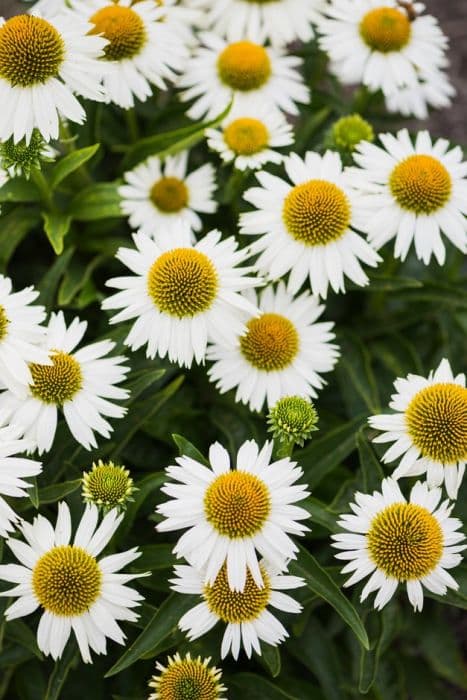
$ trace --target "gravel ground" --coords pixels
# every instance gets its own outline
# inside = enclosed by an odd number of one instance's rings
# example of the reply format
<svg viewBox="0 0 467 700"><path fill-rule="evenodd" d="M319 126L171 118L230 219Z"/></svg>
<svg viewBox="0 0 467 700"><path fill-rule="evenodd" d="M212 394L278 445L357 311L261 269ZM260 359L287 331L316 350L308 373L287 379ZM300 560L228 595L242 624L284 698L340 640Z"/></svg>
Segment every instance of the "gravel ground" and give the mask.
<svg viewBox="0 0 467 700"><path fill-rule="evenodd" d="M435 135L448 137L453 141L463 144L467 144L467 7L467 0L425 0L427 11L438 18L443 29L450 39L450 53L451 67L449 73L457 91L457 96L452 109L447 110L433 114L426 124ZM0 15L7 16L15 13L21 8L27 7L26 3L15 0L0 0Z"/></svg>

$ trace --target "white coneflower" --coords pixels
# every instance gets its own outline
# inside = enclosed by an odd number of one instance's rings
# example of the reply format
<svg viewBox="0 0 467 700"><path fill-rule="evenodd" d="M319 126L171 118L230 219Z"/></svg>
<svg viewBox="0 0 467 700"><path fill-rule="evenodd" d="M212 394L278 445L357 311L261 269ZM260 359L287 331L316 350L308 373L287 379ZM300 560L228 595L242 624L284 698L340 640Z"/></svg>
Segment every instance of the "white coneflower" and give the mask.
<svg viewBox="0 0 467 700"><path fill-rule="evenodd" d="M152 676L149 685L154 691L149 696L148 700L225 700L226 687L221 683L222 671L210 664L211 658L191 657L189 652L182 658L177 651L173 657L169 656L166 665L156 662L157 675Z"/></svg>
<svg viewBox="0 0 467 700"><path fill-rule="evenodd" d="M160 229L176 234L180 226L186 227L195 232L201 229L202 223L199 213L214 213L218 206L213 196L216 187L214 167L208 163L188 173L188 150L173 157L169 156L163 161L156 156L151 157L124 175L126 183L119 188L122 211L129 216L129 222L132 227L156 240Z"/></svg>
<svg viewBox="0 0 467 700"><path fill-rule="evenodd" d="M40 325L45 318L45 312L44 307L32 304L40 294L32 286L25 288L18 292L12 292L12 280L0 274L0 375L2 384L19 396L24 396L32 379L29 363L50 363L47 351L40 346L46 334L46 329Z"/></svg>
<svg viewBox="0 0 467 700"><path fill-rule="evenodd" d="M331 0L324 12L328 16L319 23L320 47L329 55L331 71L345 84L364 84L370 91L377 92L380 88L385 96L391 96L401 88L417 86L420 76L432 71L442 69L446 64L446 52L448 40L441 30L436 19L430 15L419 16L425 7L419 3L414 4L415 16L409 17L408 11L395 0Z"/></svg>
<svg viewBox="0 0 467 700"><path fill-rule="evenodd" d="M352 168L352 183L359 195L364 215L361 222L361 229L368 234L369 241L377 248L395 238L394 256L404 261L413 242L417 258L428 264L433 254L440 265L444 265L446 253L441 234L463 252L467 252L467 164L464 160L461 147L450 148L448 140L438 139L433 142L428 131L419 131L413 144L407 130L403 129L395 135L387 133L378 135L383 147L361 142L354 153L354 160L361 168Z"/></svg>
<svg viewBox="0 0 467 700"><path fill-rule="evenodd" d="M236 660L242 646L246 654L250 658L253 650L261 656L260 640L275 647L288 637L288 632L279 620L268 610L269 606L285 612L297 614L303 607L290 596L281 591L299 588L305 584L300 577L279 574L273 567L263 562L260 565L263 584L260 588L248 572L245 586L242 592L232 590L228 581L226 567L222 567L213 582L206 582L202 573L190 566L175 566L175 573L177 577L171 581L173 590L186 594L197 594L202 596L202 601L182 616L179 622L180 629L186 632L190 641L197 639L214 627L219 621L226 625L221 647L221 657L224 658L230 651Z"/></svg>
<svg viewBox="0 0 467 700"><path fill-rule="evenodd" d="M81 519L71 545L72 523L68 506L63 502L58 505L58 514L55 527L41 515L36 516L32 523L22 522L19 528L25 540L9 539L6 543L20 563L0 565L0 580L18 584L0 596L18 598L5 612L6 620L12 620L29 615L40 608L42 612L37 631L37 644L41 651L55 660L60 658L71 633L75 635L83 662L92 663L90 649L99 654L106 654L106 638L124 645L126 637L116 621L122 620L135 621L139 617L132 609L140 604L142 596L125 584L144 574L124 574L117 572L141 555L137 548L97 559L117 529L123 517L114 510L107 514L98 526L98 509L94 506L87 507Z"/></svg>
<svg viewBox="0 0 467 700"><path fill-rule="evenodd" d="M232 590L243 591L250 573L256 585L263 586L263 581L257 555L257 551L280 571L286 568L288 560L295 558L298 549L288 534L302 535L308 528L300 522L309 517L308 511L294 504L308 496L305 485L296 483L303 473L296 463L287 458L271 462L273 442L267 442L260 451L255 440L245 441L238 451L235 469L231 469L229 453L218 443L213 444L209 452L210 468L184 455L176 459L176 464L167 468L167 475L179 483L166 483L162 489L172 499L159 505L157 511L166 518L156 527L160 531L171 531L189 528L181 537L174 548L175 555L184 558L199 569L206 567L206 581L213 583L225 561L227 579Z"/></svg>
<svg viewBox="0 0 467 700"><path fill-rule="evenodd" d="M120 248L116 256L132 271L133 275L109 280L106 285L121 290L103 302L103 309L123 309L111 318L111 323L136 319L124 342L134 350L146 345L146 356L153 358L156 354L188 367L195 361L200 364L204 361L208 340L222 340L227 341L244 330L243 312L254 314L256 309L239 291L260 284L259 279L247 276L253 268L238 267L248 256L247 249L239 250L233 237L222 240L220 231L211 231L195 244L191 244L188 230L182 228L177 235L161 230L156 243L142 233L133 235L136 249Z"/></svg>
<svg viewBox="0 0 467 700"><path fill-rule="evenodd" d="M102 72L99 60L107 43L102 37L88 35L90 24L64 12L47 19L26 14L14 16L7 20L0 18L0 104L5 105L0 114L0 141L13 136L15 143L25 137L28 142L35 127L46 141L58 138L60 117L80 124L85 121L86 113L73 92L92 100L102 100L104 95L101 83Z"/></svg>
<svg viewBox="0 0 467 700"><path fill-rule="evenodd" d="M417 84L400 88L385 97L386 108L391 112L401 114L405 117L413 116L419 119L427 119L429 115L429 108L440 109L445 109L451 106L452 99L457 92L450 82L446 72L439 70L419 74Z"/></svg>
<svg viewBox="0 0 467 700"><path fill-rule="evenodd" d="M278 279L290 271L288 287L292 293L297 292L308 277L313 294L326 298L329 284L335 292L344 292L346 276L359 286L366 285L369 280L361 266L361 262L374 267L381 259L372 247L353 228L361 229L362 209L359 203L359 195L352 189L338 153L327 151L322 155L309 151L302 158L293 153L285 158L284 167L292 184L263 170L256 175L261 186L247 190L243 197L255 207L254 211L243 213L240 220L242 233L255 235L262 234L251 247L252 252L260 254L257 263L258 268L272 279Z"/></svg>
<svg viewBox="0 0 467 700"><path fill-rule="evenodd" d="M351 574L344 586L350 586L370 576L361 594L362 602L372 592L377 591L374 603L375 608L380 609L391 599L400 584L405 586L410 601L415 610L421 610L423 606L423 587L438 595L445 595L448 588L456 590L459 586L447 570L457 566L463 557L459 554L467 546L459 543L465 539L463 533L457 531L463 525L459 519L450 517L452 507L447 500L440 504L441 489L429 489L427 484L419 482L412 488L409 502L404 498L396 481L389 477L382 482L382 493L375 491L372 495L355 493L355 503L351 504L352 514L340 516L339 524L347 533L333 535L334 546L341 551L335 557L348 561L341 573Z"/></svg>
<svg viewBox="0 0 467 700"><path fill-rule="evenodd" d="M26 490L33 486L25 478L39 475L42 470L41 462L16 456L26 451L31 446L26 440L20 439L22 432L17 426L11 425L0 428L0 536L7 537L13 530L19 519L16 513L3 497L14 498L20 498L28 495Z"/></svg>
<svg viewBox="0 0 467 700"><path fill-rule="evenodd" d="M4 411L10 421L22 427L25 436L40 453L51 450L55 435L59 409L63 412L67 424L74 438L87 449L97 446L95 432L109 439L113 428L104 417L122 418L127 410L112 401L126 399L129 393L116 385L124 380L129 368L122 363L127 359L122 356L106 357L116 347L114 342L106 340L91 344L74 351L84 335L87 325L76 317L67 328L63 312L51 315L42 348L46 351L48 364L36 362L30 364L31 382L24 396L18 397L8 390L0 396L0 410Z"/></svg>
<svg viewBox="0 0 467 700"><path fill-rule="evenodd" d="M262 42L270 41L273 46L283 46L297 40L308 43L314 36L313 27L322 17L321 12L326 4L326 0L261 0L218 0L214 3L210 0L184 0L188 5L203 10L205 24L211 27L216 33L226 37L230 41L237 41L252 33L258 36Z"/></svg>
<svg viewBox="0 0 467 700"><path fill-rule="evenodd" d="M243 100L258 99L270 107L274 107L291 114L298 114L297 103L308 103L310 98L309 93L298 70L303 62L296 56L285 55L281 50L263 46L259 41L245 39L229 44L213 33L203 33L200 37L203 43L188 64L184 73L177 83L182 90L181 97L183 101L196 100L186 113L193 119L197 120L206 115L207 119L214 118L226 109L234 94L236 103L240 106Z"/></svg>
<svg viewBox="0 0 467 700"><path fill-rule="evenodd" d="M57 14L61 13L69 7L67 0L37 0L33 5L31 9L32 13L36 13L45 18L52 17Z"/></svg>
<svg viewBox="0 0 467 700"><path fill-rule="evenodd" d="M372 427L383 432L373 440L378 443L394 443L383 456L383 461L390 462L400 458L400 463L393 473L393 478L418 475L426 473L428 485L432 487L445 483L447 492L450 498L455 499L464 474L467 457L467 393L464 374L453 375L448 359L443 359L435 371L430 372L428 378L410 373L407 378L399 378L393 383L397 392L391 396L390 406L396 413L371 416L368 421Z"/></svg>
<svg viewBox="0 0 467 700"><path fill-rule="evenodd" d="M282 396L295 395L313 397L317 395L316 389L321 389L326 383L321 374L332 370L339 356L339 347L331 342L335 337L332 322L316 322L325 309L307 291L294 298L280 282L276 290L270 286L261 293L258 303L261 314L247 320L245 332L229 345L215 343L209 348L207 358L214 361L208 375L222 393L236 388L236 400L248 404L252 410L260 411L265 403L271 408Z"/></svg>
<svg viewBox="0 0 467 700"><path fill-rule="evenodd" d="M189 55L187 48L167 22L163 22L164 10L162 5L151 0L145 0L135 3L130 0L69 0L76 18L82 18L92 26L91 34L103 36L108 41L101 62L101 67L104 75L103 82L108 101L112 102L125 109L133 108L135 97L143 102L153 93L152 85L165 90L167 81L174 81L178 73L182 70Z"/></svg>
<svg viewBox="0 0 467 700"><path fill-rule="evenodd" d="M284 156L275 149L291 145L294 140L292 127L278 110L273 110L259 100L253 99L240 102L239 106L235 104L220 127L216 129L210 128L206 130L207 141L210 148L218 152L223 161L232 162L236 168L240 170L261 168L266 163L281 163Z"/></svg>

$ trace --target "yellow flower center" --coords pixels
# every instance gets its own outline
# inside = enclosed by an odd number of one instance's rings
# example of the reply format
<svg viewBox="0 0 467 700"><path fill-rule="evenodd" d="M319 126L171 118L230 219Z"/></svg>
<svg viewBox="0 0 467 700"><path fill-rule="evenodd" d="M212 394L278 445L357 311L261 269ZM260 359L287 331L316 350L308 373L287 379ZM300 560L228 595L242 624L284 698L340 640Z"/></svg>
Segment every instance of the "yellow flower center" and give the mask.
<svg viewBox="0 0 467 700"><path fill-rule="evenodd" d="M71 355L60 351L50 355L53 365L30 364L30 369L33 381L30 388L32 394L43 402L49 404L63 405L66 402L72 399L82 386L83 380L81 368L79 362Z"/></svg>
<svg viewBox="0 0 467 700"><path fill-rule="evenodd" d="M263 481L254 475L239 469L219 475L209 486L204 497L204 507L207 520L217 532L232 539L237 538L250 537L261 530L269 515L271 506L269 490Z"/></svg>
<svg viewBox="0 0 467 700"><path fill-rule="evenodd" d="M189 197L187 188L184 182L174 177L163 177L152 186L150 193L150 199L159 210L165 213L175 213L180 211L187 206Z"/></svg>
<svg viewBox="0 0 467 700"><path fill-rule="evenodd" d="M4 307L0 305L0 340L1 340L6 336L9 323L9 320L6 314Z"/></svg>
<svg viewBox="0 0 467 700"><path fill-rule="evenodd" d="M95 558L83 549L79 547L68 545L55 547L43 555L37 562L33 570L32 581L34 593L43 608L55 615L63 617L79 616L86 612L99 596L101 590L102 574Z"/></svg>
<svg viewBox="0 0 467 700"><path fill-rule="evenodd" d="M402 10L390 7L381 7L368 11L360 22L360 34L364 42L372 49L383 53L387 53L401 50L409 42L411 35L411 25L407 14Z"/></svg>
<svg viewBox="0 0 467 700"><path fill-rule="evenodd" d="M204 589L204 597L211 612L224 622L237 624L257 619L266 608L269 602L271 591L269 577L261 566L261 570L264 586L259 589L248 570L244 590L240 592L231 590L228 583L226 567L224 563L213 585L206 585Z"/></svg>
<svg viewBox="0 0 467 700"><path fill-rule="evenodd" d="M293 323L284 316L273 313L265 313L259 317L251 319L247 324L247 333L240 338L240 350L249 363L260 370L268 372L281 370L290 365L297 354L299 349L299 336Z"/></svg>
<svg viewBox="0 0 467 700"><path fill-rule="evenodd" d="M442 163L434 157L427 155L411 155L401 162L394 168L390 176L389 184L391 192L399 205L404 209L420 214L429 214L443 207L450 198L452 187L451 176Z"/></svg>
<svg viewBox="0 0 467 700"><path fill-rule="evenodd" d="M223 133L224 139L229 148L235 153L239 155L252 155L261 151L268 145L269 137L268 131L264 124L260 120L252 118L240 118L235 120L225 128Z"/></svg>
<svg viewBox="0 0 467 700"><path fill-rule="evenodd" d="M119 61L131 58L138 54L146 40L146 31L143 21L137 12L128 7L117 5L110 5L100 9L89 19L95 26L89 33L102 35L110 42L104 49L104 55L107 60Z"/></svg>
<svg viewBox="0 0 467 700"><path fill-rule="evenodd" d="M422 578L431 572L436 566L442 556L444 539L441 527L436 518L425 508L417 504L405 503L395 503L387 507L374 518L368 534L368 547L371 558L378 568L388 576L401 581L413 580Z"/></svg>
<svg viewBox="0 0 467 700"><path fill-rule="evenodd" d="M427 387L416 394L410 403L406 411L405 416L408 431L414 444L420 451L422 456L444 464L456 463L467 459L467 389L454 383L439 383Z"/></svg>
<svg viewBox="0 0 467 700"><path fill-rule="evenodd" d="M192 316L205 311L210 308L216 296L218 288L218 277L217 272L211 260L203 253L191 248L178 248L164 253L153 263L148 276L148 291L155 304L160 311L180 318Z"/></svg>
<svg viewBox="0 0 467 700"><path fill-rule="evenodd" d="M0 28L0 78L9 82L12 86L29 87L39 83L44 83L49 79L57 75L65 55L65 46L62 38L53 25L41 18L28 15L17 15L6 21Z"/></svg>
<svg viewBox="0 0 467 700"><path fill-rule="evenodd" d="M288 232L296 240L309 246L325 245L332 241L338 240L345 232L350 224L351 214L350 204L344 192L333 183L323 180L315 179L294 187L286 197L283 208L283 219Z"/></svg>
<svg viewBox="0 0 467 700"><path fill-rule="evenodd" d="M234 90L247 91L258 89L267 82L271 74L271 64L269 56L266 50L263 46L247 41L241 41L229 45L223 50L218 59L217 65L220 78L222 82Z"/></svg>
<svg viewBox="0 0 467 700"><path fill-rule="evenodd" d="M173 662L161 673L160 677L150 684L156 688L158 700L217 700L219 697L219 685L211 669L199 659L181 659L183 660Z"/></svg>

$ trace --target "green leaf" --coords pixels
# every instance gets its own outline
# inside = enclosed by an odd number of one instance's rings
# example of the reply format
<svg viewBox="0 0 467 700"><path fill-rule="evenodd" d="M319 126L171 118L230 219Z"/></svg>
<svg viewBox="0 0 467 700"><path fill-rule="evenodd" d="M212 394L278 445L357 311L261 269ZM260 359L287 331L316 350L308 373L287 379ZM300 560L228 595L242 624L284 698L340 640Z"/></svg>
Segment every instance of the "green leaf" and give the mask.
<svg viewBox="0 0 467 700"><path fill-rule="evenodd" d="M140 140L133 146L128 151L123 163L123 168L126 169L143 160L149 156L157 154L159 158L163 158L169 155L173 155L183 150L191 148L203 139L206 128L214 128L220 124L228 114L232 103L230 103L226 109L214 119L200 124L196 123L168 132L163 132Z"/></svg>
<svg viewBox="0 0 467 700"><path fill-rule="evenodd" d="M7 639L13 641L17 644L28 650L40 660L42 660L42 654L37 645L36 636L27 625L26 623L21 620L11 620L7 626L5 635Z"/></svg>
<svg viewBox="0 0 467 700"><path fill-rule="evenodd" d="M34 502L29 492L29 498L37 510L40 505L45 505L57 502L78 489L81 485L81 479L74 480L48 485L38 490ZM21 499L18 503L16 508L18 512L23 512L31 507L30 502L26 499Z"/></svg>
<svg viewBox="0 0 467 700"><path fill-rule="evenodd" d="M179 595L172 593L162 604L144 630L133 643L129 645L126 651L105 675L106 678L116 675L136 662L145 654L149 652L177 630L179 621L183 614L193 607L194 600L198 600L197 597L188 595Z"/></svg>
<svg viewBox="0 0 467 700"><path fill-rule="evenodd" d="M257 657L258 661L262 664L273 678L279 676L281 669L281 658L279 648L263 643L261 645L261 655Z"/></svg>
<svg viewBox="0 0 467 700"><path fill-rule="evenodd" d="M102 182L93 184L78 193L71 203L70 210L71 215L74 220L87 222L111 218L121 218L124 216L120 206L120 197L118 193L119 182Z"/></svg>
<svg viewBox="0 0 467 700"><path fill-rule="evenodd" d="M309 620L303 634L299 637L290 638L287 643L287 649L319 679L320 685L323 690L327 700L344 700L345 696L342 689L343 683L341 668L339 663L334 645L331 641L326 630L313 615Z"/></svg>
<svg viewBox="0 0 467 700"><path fill-rule="evenodd" d="M300 506L307 510L310 513L311 519L310 525L313 529L313 524L316 523L334 533L339 531L336 520L336 516L329 510L324 503L313 497L309 497L300 503Z"/></svg>
<svg viewBox="0 0 467 700"><path fill-rule="evenodd" d="M380 463L368 441L365 435L365 429L361 429L357 436L357 444L359 455L360 464L362 476L362 486L364 491L368 493L380 488L382 479L384 478L384 472Z"/></svg>
<svg viewBox="0 0 467 700"><path fill-rule="evenodd" d="M0 236L0 269L4 271L8 263L16 248L30 231L40 224L41 220L40 213L36 208L22 206L14 209L1 217Z"/></svg>
<svg viewBox="0 0 467 700"><path fill-rule="evenodd" d="M130 396L125 405L129 406L133 405L143 392L150 388L164 376L167 370L160 368L156 369L144 369L139 372L135 372L131 374L132 380L126 386L130 393Z"/></svg>
<svg viewBox="0 0 467 700"><path fill-rule="evenodd" d="M375 341L370 345L370 351L372 355L377 361L388 369L391 375L400 377L408 374L409 372L423 375L424 369L416 347L402 334L388 334L383 340Z"/></svg>
<svg viewBox="0 0 467 700"><path fill-rule="evenodd" d="M54 503L64 498L75 491L80 487L82 482L81 479L72 480L50 485L39 489L38 495L40 504L42 505L47 504Z"/></svg>
<svg viewBox="0 0 467 700"><path fill-rule="evenodd" d="M355 333L340 334L339 340L341 347L341 357L336 371L341 391L347 406L349 416L365 411L375 414L380 412L380 403L378 393L378 387L372 367L372 359L367 348L360 338Z"/></svg>
<svg viewBox="0 0 467 700"><path fill-rule="evenodd" d="M52 170L49 182L51 189L53 190L69 175L75 171L92 158L99 148L101 144L94 144L94 145L70 152L58 161Z"/></svg>
<svg viewBox="0 0 467 700"><path fill-rule="evenodd" d="M359 291L372 293L381 291L386 292L395 292L406 289L415 289L423 287L423 283L417 279L401 277L397 275L389 276L375 274L371 274L370 277L370 282L367 286L361 287L356 287Z"/></svg>
<svg viewBox="0 0 467 700"><path fill-rule="evenodd" d="M39 495L37 483L37 477L33 477L29 480L32 486L28 491L28 495L33 506L38 510L40 502L39 499Z"/></svg>
<svg viewBox="0 0 467 700"><path fill-rule="evenodd" d="M134 500L130 502L126 510L124 519L119 529L119 535L123 540L130 531L134 521L140 508L149 495L162 486L167 479L165 472L156 472L137 482L136 485L138 489L134 495Z"/></svg>
<svg viewBox="0 0 467 700"><path fill-rule="evenodd" d="M173 434L172 437L179 450L179 456L187 456L207 466L209 465L209 462L195 446L190 442L182 436L177 434Z"/></svg>
<svg viewBox="0 0 467 700"><path fill-rule="evenodd" d="M303 547L299 546L299 558L291 562L289 566L290 573L303 577L308 588L314 593L330 604L344 621L352 630L357 638L364 648L369 649L369 642L367 634L362 622L357 612L350 602L343 594L326 570L321 567L313 556Z"/></svg>
<svg viewBox="0 0 467 700"><path fill-rule="evenodd" d="M396 609L393 604L389 604L381 611L371 611L366 618L367 623L375 631L371 636L372 641L369 650L361 649L359 675L359 691L363 694L367 694L372 687L376 679L381 655L393 639L397 620Z"/></svg>
<svg viewBox="0 0 467 700"><path fill-rule="evenodd" d="M49 268L47 272L42 279L38 286L40 293L39 302L45 306L48 311L54 308L55 304L55 297L58 285L68 266L75 251L73 247L69 247L59 256Z"/></svg>
<svg viewBox="0 0 467 700"><path fill-rule="evenodd" d="M261 676L251 673L238 673L226 679L226 683L230 690L236 689L240 692L232 694L232 700L267 700L304 700L296 694L292 694L267 680Z"/></svg>
<svg viewBox="0 0 467 700"><path fill-rule="evenodd" d="M0 202L36 202L40 201L40 193L33 181L18 177L10 179L0 188Z"/></svg>
<svg viewBox="0 0 467 700"><path fill-rule="evenodd" d="M443 620L438 614L434 621L432 616L426 617L421 616L415 627L417 642L420 646L421 652L435 672L451 683L465 690L467 689L467 667L461 653L460 642L456 638L456 630L452 629L451 625Z"/></svg>
<svg viewBox="0 0 467 700"><path fill-rule="evenodd" d="M168 544L155 544L153 545L144 545L138 548L141 552L141 556L132 563L132 569L139 572L169 569L177 562L172 552L173 546Z"/></svg>
<svg viewBox="0 0 467 700"><path fill-rule="evenodd" d="M326 434L315 439L304 448L294 452L294 458L304 470L306 480L313 489L346 458L356 449L356 434L365 422L365 418L361 416L344 423Z"/></svg>
<svg viewBox="0 0 467 700"><path fill-rule="evenodd" d="M131 422L129 421L115 430L111 460L118 461L120 455L135 434L144 427L145 423L151 420L160 409L178 390L184 381L184 375L180 375L174 379L166 386L153 396L139 403L133 410L131 416Z"/></svg>
<svg viewBox="0 0 467 700"><path fill-rule="evenodd" d="M54 668L50 676L46 694L44 700L59 700L61 696L61 692L67 678L69 672L77 659L78 654L75 643L69 641L66 646L62 656L55 664Z"/></svg>
<svg viewBox="0 0 467 700"><path fill-rule="evenodd" d="M424 282L423 289L417 290L404 290L398 297L409 303L420 302L427 304L435 308L442 306L467 308L467 285L466 280L459 279L458 284L452 284L436 282L437 283Z"/></svg>
<svg viewBox="0 0 467 700"><path fill-rule="evenodd" d="M322 107L321 109L309 115L299 130L297 128L297 137L294 151L299 153L305 149L316 132L325 124L331 113L331 109L328 107Z"/></svg>
<svg viewBox="0 0 467 700"><path fill-rule="evenodd" d="M66 271L58 292L58 302L59 306L68 306L80 292L87 283L98 266L106 259L105 256L96 256L87 265L75 264L71 264Z"/></svg>
<svg viewBox="0 0 467 700"><path fill-rule="evenodd" d="M71 222L71 216L57 211L53 212L44 211L41 213L44 223L44 230L56 254L59 255L62 253L64 245L63 240L69 230Z"/></svg>

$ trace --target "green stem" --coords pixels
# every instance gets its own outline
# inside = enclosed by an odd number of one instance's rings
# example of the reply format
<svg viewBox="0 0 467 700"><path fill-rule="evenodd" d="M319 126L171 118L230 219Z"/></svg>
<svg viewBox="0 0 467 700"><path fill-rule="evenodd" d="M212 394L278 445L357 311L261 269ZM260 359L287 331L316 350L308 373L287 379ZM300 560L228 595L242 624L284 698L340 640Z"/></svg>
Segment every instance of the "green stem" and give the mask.
<svg viewBox="0 0 467 700"><path fill-rule="evenodd" d="M66 152L70 153L77 150L76 145L76 136L71 133L67 122L61 120L60 125L60 140L66 148ZM92 183L93 179L90 174L85 164L83 164L72 173L70 180L77 188L85 187Z"/></svg>
<svg viewBox="0 0 467 700"><path fill-rule="evenodd" d="M128 129L129 136L132 143L136 142L139 138L139 129L136 112L134 108L132 108L125 111L125 115Z"/></svg>
<svg viewBox="0 0 467 700"><path fill-rule="evenodd" d="M39 191L41 198L42 202L48 210L52 210L56 208L55 207L52 194L50 188L49 184L40 169L32 168L31 173L31 178Z"/></svg>
<svg viewBox="0 0 467 700"><path fill-rule="evenodd" d="M295 443L293 439L287 440L280 440L276 438L274 441L274 457L277 459L281 459L287 457L291 457L293 453Z"/></svg>
<svg viewBox="0 0 467 700"><path fill-rule="evenodd" d="M352 107L352 112L355 112L363 116L368 109L368 108L372 100L373 94L368 90L366 86L363 85L355 91L353 98Z"/></svg>
<svg viewBox="0 0 467 700"><path fill-rule="evenodd" d="M66 146L68 152L76 150L76 136L71 134L68 123L64 121L60 121L59 134L60 141Z"/></svg>

